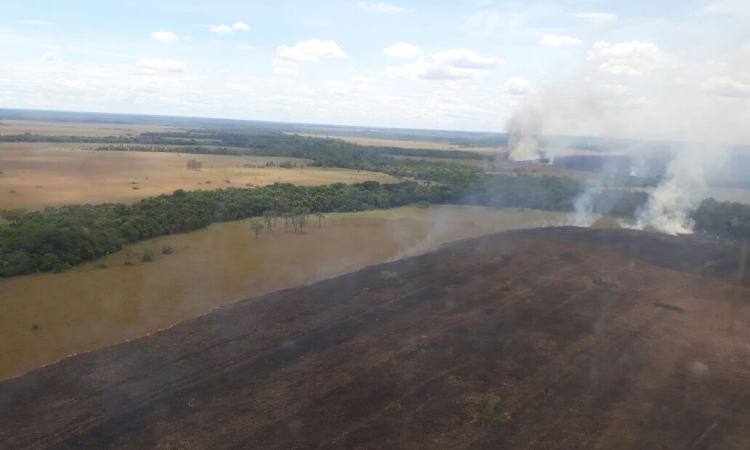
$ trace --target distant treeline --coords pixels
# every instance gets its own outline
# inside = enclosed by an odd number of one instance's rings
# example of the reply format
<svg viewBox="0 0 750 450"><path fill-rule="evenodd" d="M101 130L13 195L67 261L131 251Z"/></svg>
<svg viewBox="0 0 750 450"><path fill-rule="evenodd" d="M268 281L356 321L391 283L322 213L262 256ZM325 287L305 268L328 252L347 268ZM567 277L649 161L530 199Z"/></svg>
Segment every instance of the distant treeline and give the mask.
<svg viewBox="0 0 750 450"><path fill-rule="evenodd" d="M78 143L130 144L190 146L201 145L241 148L249 151L239 154L267 156L263 152L287 152L284 156L306 158L308 154L317 152L336 151L358 152L373 155L387 155L478 160L493 160L494 156L468 151L423 149L377 146L364 146L351 143L338 139L311 137L275 132L247 131L243 132L231 131L187 131L185 132L149 132L134 136L84 136L25 134L7 135L0 136L0 142L33 142Z"/></svg>
<svg viewBox="0 0 750 450"><path fill-rule="evenodd" d="M316 167L333 167L384 173L393 176L453 184L470 184L476 182L483 170L478 167L461 164L413 159L398 159L394 157L347 147L313 145L301 148L290 146L271 146L263 148L251 149L235 147L216 147L194 146L172 147L120 145L97 146L98 151L146 151L197 154L284 157L303 158L311 161L308 165Z"/></svg>

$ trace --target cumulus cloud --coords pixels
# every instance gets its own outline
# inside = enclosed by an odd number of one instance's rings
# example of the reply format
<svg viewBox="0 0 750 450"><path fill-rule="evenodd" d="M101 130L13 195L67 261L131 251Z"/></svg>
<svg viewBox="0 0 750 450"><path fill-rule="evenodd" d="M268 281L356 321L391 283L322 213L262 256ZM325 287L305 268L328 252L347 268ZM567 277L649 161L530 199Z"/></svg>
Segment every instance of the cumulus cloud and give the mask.
<svg viewBox="0 0 750 450"><path fill-rule="evenodd" d="M286 60L298 62L319 62L321 58L341 58L346 55L341 48L332 40L323 41L318 39L312 39L305 41L301 41L291 47L282 45L277 48L277 57Z"/></svg>
<svg viewBox="0 0 750 450"><path fill-rule="evenodd" d="M629 88L625 86L621 85L606 85L602 87L604 91L610 94L618 96L622 96L626 95L629 91Z"/></svg>
<svg viewBox="0 0 750 450"><path fill-rule="evenodd" d="M562 36L552 35L546 35L540 40L540 45L544 46L553 47L570 46L579 45L583 42L580 40L566 35Z"/></svg>
<svg viewBox="0 0 750 450"><path fill-rule="evenodd" d="M158 41L166 43L174 43L179 39L177 35L171 32L160 30L151 33L152 38Z"/></svg>
<svg viewBox="0 0 750 450"><path fill-rule="evenodd" d="M29 19L25 20L21 20L20 23L27 25L40 26L44 26L48 25L48 22L44 20L32 19Z"/></svg>
<svg viewBox="0 0 750 450"><path fill-rule="evenodd" d="M420 48L410 44L401 42L389 47L382 50L383 55L395 58L415 58L421 54Z"/></svg>
<svg viewBox="0 0 750 450"><path fill-rule="evenodd" d="M613 75L640 76L644 71L673 65L676 61L675 57L662 51L658 46L652 43L633 40L614 44L604 41L597 41L587 59L601 62L597 71Z"/></svg>
<svg viewBox="0 0 750 450"><path fill-rule="evenodd" d="M374 92L378 90L371 84L364 83L356 86L356 90L363 92Z"/></svg>
<svg viewBox="0 0 750 450"><path fill-rule="evenodd" d="M701 85L701 89L713 95L723 97L738 98L742 98L746 99L750 98L750 84L740 82L731 77L715 77L708 80Z"/></svg>
<svg viewBox="0 0 750 450"><path fill-rule="evenodd" d="M572 14L572 16L585 20L592 24L597 25L606 25L614 23L618 18L616 14L609 13L595 12L584 12Z"/></svg>
<svg viewBox="0 0 750 450"><path fill-rule="evenodd" d="M340 87L336 87L329 89L327 92L328 95L335 96L345 96L349 95L349 93L347 89Z"/></svg>
<svg viewBox="0 0 750 450"><path fill-rule="evenodd" d="M645 97L634 97L636 98L631 98L627 100L626 99L625 105L631 107L640 107L645 106L651 104L651 100L649 98Z"/></svg>
<svg viewBox="0 0 750 450"><path fill-rule="evenodd" d="M253 89L253 87L249 85L241 84L229 83L224 86L228 89L244 92L251 92Z"/></svg>
<svg viewBox="0 0 750 450"><path fill-rule="evenodd" d="M316 91L312 89L308 88L301 87L296 89L295 89L294 93L298 96L302 96L307 97L314 96L316 95Z"/></svg>
<svg viewBox="0 0 750 450"><path fill-rule="evenodd" d="M531 88L531 82L518 76L514 76L507 80L508 81L504 84L503 91L504 93L510 95L524 95L530 92Z"/></svg>
<svg viewBox="0 0 750 450"><path fill-rule="evenodd" d="M144 69L168 72L186 72L187 68L185 63L181 61L150 58L141 58L135 63L136 67Z"/></svg>
<svg viewBox="0 0 750 450"><path fill-rule="evenodd" d="M376 82L375 78L361 75L357 75L357 76L352 77L352 82L356 83L367 84L373 84Z"/></svg>
<svg viewBox="0 0 750 450"><path fill-rule="evenodd" d="M699 14L710 15L734 15L747 14L748 12L746 0L715 0L706 5L698 11Z"/></svg>
<svg viewBox="0 0 750 450"><path fill-rule="evenodd" d="M364 2L360 1L356 3L359 7L370 11L381 12L389 12L396 13L407 12L408 9L394 5L386 3L380 2Z"/></svg>
<svg viewBox="0 0 750 450"><path fill-rule="evenodd" d="M250 26L243 22L237 22L230 26L222 24L223 25L211 25L207 27L210 31L219 34L230 34L236 31L250 31Z"/></svg>
<svg viewBox="0 0 750 450"><path fill-rule="evenodd" d="M57 83L62 86L68 88L75 90L88 90L89 88L86 83L79 80L75 80L62 78L57 80Z"/></svg>
<svg viewBox="0 0 750 450"><path fill-rule="evenodd" d="M281 59L274 58L272 61L273 69L273 73L279 75L298 75L299 71L299 65L294 62Z"/></svg>
<svg viewBox="0 0 750 450"><path fill-rule="evenodd" d="M483 56L472 50L462 49L455 49L436 53L432 55L420 57L413 63L398 67L389 67L388 71L391 75L400 76L415 80L419 79L426 80L471 80L480 79L487 75L493 69L504 61L495 57Z"/></svg>
<svg viewBox="0 0 750 450"><path fill-rule="evenodd" d="M330 81L325 83L326 86L334 88L347 88L349 85L340 81Z"/></svg>
<svg viewBox="0 0 750 450"><path fill-rule="evenodd" d="M60 61L63 59L57 55L53 52L48 52L44 54L43 54L41 58L41 60L47 62L56 61Z"/></svg>

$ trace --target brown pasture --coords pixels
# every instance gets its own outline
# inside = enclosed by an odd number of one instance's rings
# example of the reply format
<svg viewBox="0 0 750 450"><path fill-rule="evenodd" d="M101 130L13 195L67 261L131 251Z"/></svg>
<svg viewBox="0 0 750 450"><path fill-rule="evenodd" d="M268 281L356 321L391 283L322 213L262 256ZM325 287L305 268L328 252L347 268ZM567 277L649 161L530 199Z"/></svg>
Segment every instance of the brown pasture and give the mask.
<svg viewBox="0 0 750 450"><path fill-rule="evenodd" d="M25 133L51 135L103 136L134 136L146 132L174 132L184 130L181 128L153 125L137 124L110 124L75 122L51 122L16 120L2 120L0 123L0 135L24 134Z"/></svg>
<svg viewBox="0 0 750 450"><path fill-rule="evenodd" d="M267 162L291 161L300 164L305 164L304 160L289 158L181 154L177 153L107 152L90 150L96 145L28 143L6 143L0 146L0 209L21 208L32 210L77 203L132 202L144 198L172 192L177 189L192 190L207 190L231 187L261 186L281 182L299 185L320 185L338 182L351 183L372 180L383 182L397 182L395 178L380 173L330 168L325 169L309 167L291 169L277 168L247 168L244 164L263 165ZM186 162L194 157L204 163L201 171L187 170Z"/></svg>
<svg viewBox="0 0 750 450"><path fill-rule="evenodd" d="M316 216L302 235L284 231L284 222L280 220L274 232L262 232L256 241L248 221L219 224L191 233L160 237L131 246L119 252L61 273L21 276L0 281L0 379L13 376L73 353L91 350L158 330L230 302L348 273L370 265L426 252L450 241L505 230L561 224L564 214L540 211L494 210L477 207L444 206L422 209L413 207L351 214L333 214L324 219L320 228ZM156 255L153 262L141 262L142 253L150 248ZM162 247L174 248L174 254L162 255Z"/></svg>

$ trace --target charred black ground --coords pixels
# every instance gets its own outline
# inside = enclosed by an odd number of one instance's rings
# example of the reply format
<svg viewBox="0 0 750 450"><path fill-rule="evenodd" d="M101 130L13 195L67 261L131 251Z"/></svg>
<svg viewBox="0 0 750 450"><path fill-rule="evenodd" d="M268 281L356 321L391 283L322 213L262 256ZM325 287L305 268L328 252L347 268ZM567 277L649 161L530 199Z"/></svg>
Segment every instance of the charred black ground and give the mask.
<svg viewBox="0 0 750 450"><path fill-rule="evenodd" d="M0 448L243 448L618 449L747 449L750 439L750 291L732 283L738 257L736 248L690 238L673 238L631 231L550 228L497 234L454 243L426 255L372 267L341 277L240 302L154 335L71 358L0 384Z"/></svg>

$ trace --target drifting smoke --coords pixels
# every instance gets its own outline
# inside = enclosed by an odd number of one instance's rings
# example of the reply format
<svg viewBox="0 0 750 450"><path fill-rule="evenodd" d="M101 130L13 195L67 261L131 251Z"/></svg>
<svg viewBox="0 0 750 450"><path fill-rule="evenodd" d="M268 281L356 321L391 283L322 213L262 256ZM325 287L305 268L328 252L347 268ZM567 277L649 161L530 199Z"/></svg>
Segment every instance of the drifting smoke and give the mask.
<svg viewBox="0 0 750 450"><path fill-rule="evenodd" d="M747 113L739 114L726 104L689 107L688 101L665 86L663 103L635 108L628 108L612 100L612 96L587 86L574 85L561 88L545 88L528 97L526 102L506 124L506 129L509 134L508 159L516 161L550 160L573 149L539 144L541 135L604 136L627 138L642 137L661 140L658 145L651 141L631 142L600 156L617 156L630 158L630 164L626 173L632 176L645 177L662 176L662 181L650 193L646 204L636 212L635 223L619 223L626 227L639 229L650 228L669 234L691 233L693 229L691 215L707 195L710 180L721 180L721 173L727 170L728 151L721 145L699 145L664 141L671 139L683 142L716 142L722 140L747 141L747 129L740 120ZM581 192L574 202L574 212L569 216L568 223L575 226L589 226L608 211L596 211L597 195L604 189L611 189L601 177L586 181ZM713 120L717 117L728 117L724 123ZM606 166L602 173L616 173L622 170L608 171ZM665 154L665 148L672 151Z"/></svg>
<svg viewBox="0 0 750 450"><path fill-rule="evenodd" d="M508 158L513 161L527 161L540 160L543 154L538 145L537 136L542 133L542 122L536 112L529 108L515 115L509 120L507 127L510 137L508 143Z"/></svg>
<svg viewBox="0 0 750 450"><path fill-rule="evenodd" d="M664 179L650 195L647 203L643 209L639 211L635 228L640 229L651 227L661 232L674 235L692 233L694 225L691 214L706 196L707 184L708 177L719 172L728 158L728 154L725 149L714 147L708 147L701 149L683 149L675 153L667 168Z"/></svg>

